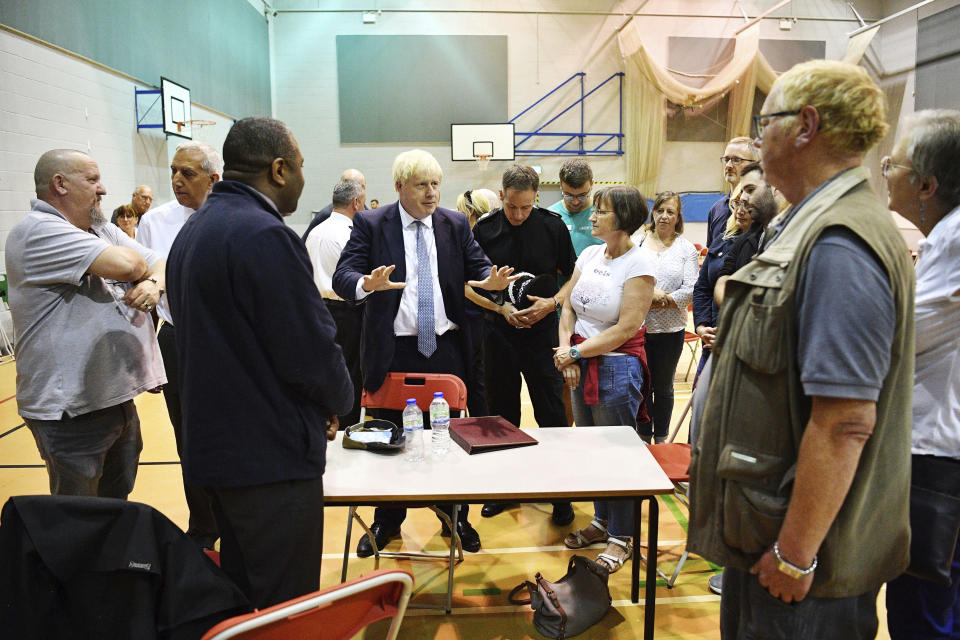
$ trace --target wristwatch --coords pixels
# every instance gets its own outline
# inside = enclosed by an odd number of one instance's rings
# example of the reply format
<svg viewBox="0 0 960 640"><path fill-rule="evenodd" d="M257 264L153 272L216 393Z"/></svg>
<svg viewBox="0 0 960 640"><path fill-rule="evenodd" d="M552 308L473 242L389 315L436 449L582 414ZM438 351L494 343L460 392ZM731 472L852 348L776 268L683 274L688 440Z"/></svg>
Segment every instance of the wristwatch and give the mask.
<svg viewBox="0 0 960 640"><path fill-rule="evenodd" d="M569 348L569 355L571 359L575 361L580 359L581 355L579 350L576 345Z"/></svg>
<svg viewBox="0 0 960 640"><path fill-rule="evenodd" d="M772 549L774 556L778 563L778 570L791 578L799 580L812 573L818 567L818 559L815 555L811 566L806 569L802 569L785 560L780 554L779 547L779 543L775 542Z"/></svg>

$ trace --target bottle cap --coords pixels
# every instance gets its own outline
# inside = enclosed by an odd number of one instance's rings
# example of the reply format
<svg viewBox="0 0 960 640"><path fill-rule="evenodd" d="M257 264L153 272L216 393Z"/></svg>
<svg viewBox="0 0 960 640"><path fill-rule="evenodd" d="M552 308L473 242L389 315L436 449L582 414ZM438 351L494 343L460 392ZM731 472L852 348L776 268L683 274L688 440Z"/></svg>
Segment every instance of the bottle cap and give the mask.
<svg viewBox="0 0 960 640"><path fill-rule="evenodd" d="M443 398L444 396L444 392L440 391L433 393L434 398Z"/></svg>
<svg viewBox="0 0 960 640"><path fill-rule="evenodd" d="M416 399L412 398L408 399L407 399L406 403L407 405L416 404Z"/></svg>

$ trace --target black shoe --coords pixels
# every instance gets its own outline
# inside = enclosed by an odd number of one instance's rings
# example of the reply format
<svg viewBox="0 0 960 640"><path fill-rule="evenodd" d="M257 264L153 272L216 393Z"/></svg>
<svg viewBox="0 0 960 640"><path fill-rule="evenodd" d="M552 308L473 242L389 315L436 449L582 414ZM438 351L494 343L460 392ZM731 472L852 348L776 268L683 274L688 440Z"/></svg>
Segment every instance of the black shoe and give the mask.
<svg viewBox="0 0 960 640"><path fill-rule="evenodd" d="M387 543L391 540L400 536L400 528L399 526L389 531L384 524L375 521L370 528L374 536L378 550L383 550ZM358 557L364 558L372 556L374 552L370 539L368 535L364 535L359 541L356 552Z"/></svg>
<svg viewBox="0 0 960 640"><path fill-rule="evenodd" d="M458 535L459 535L463 549L468 552L475 553L481 549L481 543L478 532L472 526L468 521L458 521L456 525ZM441 531L441 536L446 537L450 537L450 532L445 523Z"/></svg>
<svg viewBox="0 0 960 640"><path fill-rule="evenodd" d="M509 506L507 503L487 503L483 505L481 512L481 516L487 518L495 516L499 514Z"/></svg>
<svg viewBox="0 0 960 640"><path fill-rule="evenodd" d="M566 502L554 504L551 518L554 524L560 526L564 526L570 524L574 520L575 516L571 503Z"/></svg>

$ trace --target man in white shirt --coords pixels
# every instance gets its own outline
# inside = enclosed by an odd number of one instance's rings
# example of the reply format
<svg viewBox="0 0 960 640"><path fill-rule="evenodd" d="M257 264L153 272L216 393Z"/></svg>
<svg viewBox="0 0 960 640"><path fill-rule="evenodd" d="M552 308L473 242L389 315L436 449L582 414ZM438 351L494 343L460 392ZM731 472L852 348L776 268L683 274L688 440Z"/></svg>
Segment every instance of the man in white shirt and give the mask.
<svg viewBox="0 0 960 640"><path fill-rule="evenodd" d="M190 140L178 146L171 164L171 183L176 199L154 209L143 216L137 231L136 240L142 245L155 251L166 259L174 240L185 223L204 203L214 184L220 180L223 169L223 161L219 153L207 144ZM175 436L178 455L182 456L182 439L178 357L173 323L168 301L164 294L157 306L157 313L162 321L157 337L169 381L162 389ZM187 534L202 547L212 549L219 535L208 497L205 491L184 481L184 490L190 516Z"/></svg>
<svg viewBox="0 0 960 640"><path fill-rule="evenodd" d="M354 179L341 179L334 188L332 200L333 207L330 216L314 228L307 236L306 247L314 269L314 279L327 307L334 319L337 329L335 340L342 349L354 388L354 404L349 413L339 416L339 423L343 428L359 422L359 403L362 384L360 361L360 343L363 307L344 300L333 291L332 278L342 251L350 237L354 215L364 207L365 197L365 186Z"/></svg>

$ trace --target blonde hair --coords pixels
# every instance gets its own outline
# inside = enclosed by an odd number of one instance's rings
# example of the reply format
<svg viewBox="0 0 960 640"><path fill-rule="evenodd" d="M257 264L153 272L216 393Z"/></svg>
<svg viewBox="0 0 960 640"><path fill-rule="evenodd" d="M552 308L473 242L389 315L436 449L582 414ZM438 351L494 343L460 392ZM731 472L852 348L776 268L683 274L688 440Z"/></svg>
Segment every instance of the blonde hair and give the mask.
<svg viewBox="0 0 960 640"><path fill-rule="evenodd" d="M794 66L778 78L771 91L780 90L780 110L799 109L807 105L815 106L820 116L820 132L830 148L838 152L862 155L884 137L888 129L886 103L883 93L862 67L844 62L825 60L812 60Z"/></svg>
<svg viewBox="0 0 960 640"><path fill-rule="evenodd" d="M736 217L734 213L732 204L735 200L739 202L739 197L742 192L742 183L740 183L732 190L729 199L731 204L730 209L730 213L727 219L723 235L723 239L727 239L739 233L739 228L737 224Z"/></svg>
<svg viewBox="0 0 960 640"><path fill-rule="evenodd" d="M484 215L493 210L501 207L500 200L494 192L488 189L478 189L474 190L469 190L459 195L457 201L457 210L467 216L470 220L471 226Z"/></svg>
<svg viewBox="0 0 960 640"><path fill-rule="evenodd" d="M413 149L399 154L394 161L392 171L394 184L404 184L413 176L437 176L442 179L442 170L438 162L433 155L426 151L419 149Z"/></svg>

